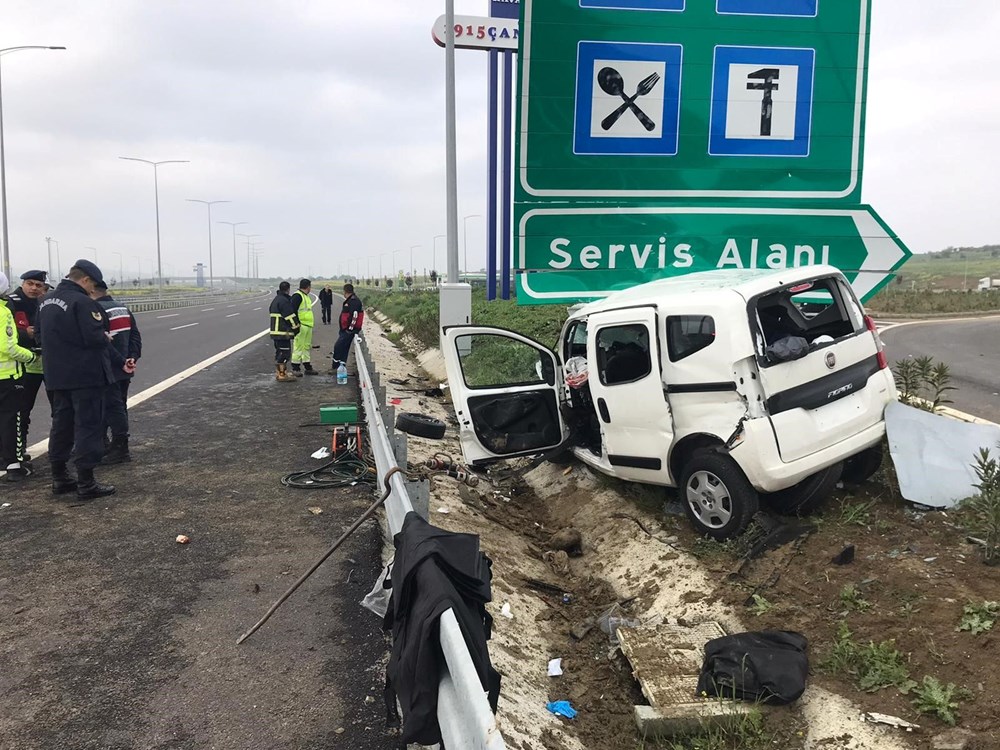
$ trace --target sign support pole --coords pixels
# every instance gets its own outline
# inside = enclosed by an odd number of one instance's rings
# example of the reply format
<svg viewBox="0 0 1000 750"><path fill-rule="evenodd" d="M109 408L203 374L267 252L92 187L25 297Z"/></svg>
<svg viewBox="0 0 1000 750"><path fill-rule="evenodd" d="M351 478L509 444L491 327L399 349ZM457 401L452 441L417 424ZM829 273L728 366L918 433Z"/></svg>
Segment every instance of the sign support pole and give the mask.
<svg viewBox="0 0 1000 750"><path fill-rule="evenodd" d="M447 278L449 283L459 283L459 275L457 180L456 98L455 65L454 0L446 0L446 42L445 65L446 111L446 144L447 240Z"/></svg>
<svg viewBox="0 0 1000 750"><path fill-rule="evenodd" d="M511 297L512 251L512 206L513 202L512 187L512 154L514 103L513 98L513 75L514 59L512 51L504 50L503 114L502 183L501 193L502 205L502 223L501 298L508 301Z"/></svg>
<svg viewBox="0 0 1000 750"><path fill-rule="evenodd" d="M497 243L498 234L497 193L498 128L499 124L498 99L498 74L499 54L498 50L490 50L488 66L488 92L489 98L488 121L488 154L489 162L487 180L487 300L495 300L497 295L498 270L497 257L498 250Z"/></svg>

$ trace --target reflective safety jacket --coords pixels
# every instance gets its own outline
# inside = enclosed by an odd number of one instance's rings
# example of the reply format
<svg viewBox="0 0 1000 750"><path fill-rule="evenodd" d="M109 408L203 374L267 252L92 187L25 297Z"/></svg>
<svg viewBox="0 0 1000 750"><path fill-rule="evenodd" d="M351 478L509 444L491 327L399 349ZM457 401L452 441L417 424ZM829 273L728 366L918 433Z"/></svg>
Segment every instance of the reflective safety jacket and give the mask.
<svg viewBox="0 0 1000 750"><path fill-rule="evenodd" d="M292 296L292 300L296 307L296 312L300 325L306 327L314 327L314 315L312 309L312 298L302 290L298 290Z"/></svg>
<svg viewBox="0 0 1000 750"><path fill-rule="evenodd" d="M269 310L271 323L269 335L273 338L292 338L298 333L300 325L293 300L287 293L277 292L275 297L271 302Z"/></svg>
<svg viewBox="0 0 1000 750"><path fill-rule="evenodd" d="M26 296L21 287L19 287L9 294L7 304L13 314L18 333L18 344L28 350L38 346L36 339L28 334L27 329L36 325L39 300ZM36 351L36 357L34 361L26 365L25 369L26 373L42 374L43 368L41 356Z"/></svg>
<svg viewBox="0 0 1000 750"><path fill-rule="evenodd" d="M345 298L342 309L339 321L339 326L341 331L348 331L355 333L361 329L364 318L363 306L359 298L356 295L352 294Z"/></svg>
<svg viewBox="0 0 1000 750"><path fill-rule="evenodd" d="M23 375L26 365L33 362L36 358L35 353L18 344L18 334L13 315L4 298L0 303L0 380L17 379Z"/></svg>

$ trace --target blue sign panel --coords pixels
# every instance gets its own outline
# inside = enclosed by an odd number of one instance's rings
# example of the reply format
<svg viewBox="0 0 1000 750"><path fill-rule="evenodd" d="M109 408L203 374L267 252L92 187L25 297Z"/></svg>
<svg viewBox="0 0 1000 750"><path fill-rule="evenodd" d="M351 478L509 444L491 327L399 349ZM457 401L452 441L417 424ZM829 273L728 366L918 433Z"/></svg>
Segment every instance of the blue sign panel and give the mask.
<svg viewBox="0 0 1000 750"><path fill-rule="evenodd" d="M819 0L717 0L717 13L725 14L806 17L816 17L818 13L818 6Z"/></svg>
<svg viewBox="0 0 1000 750"><path fill-rule="evenodd" d="M815 49L717 46L715 50L710 125L709 153L714 156L804 157L809 155L814 85Z"/></svg>
<svg viewBox="0 0 1000 750"><path fill-rule="evenodd" d="M490 0L490 16L496 18L508 18L517 19L520 15L520 0Z"/></svg>
<svg viewBox="0 0 1000 750"><path fill-rule="evenodd" d="M580 0L580 8L595 8L629 10L658 11L685 11L685 0Z"/></svg>
<svg viewBox="0 0 1000 750"><path fill-rule="evenodd" d="M574 137L574 153L588 155L675 155L678 150L682 49L681 45L582 41L578 48Z"/></svg>

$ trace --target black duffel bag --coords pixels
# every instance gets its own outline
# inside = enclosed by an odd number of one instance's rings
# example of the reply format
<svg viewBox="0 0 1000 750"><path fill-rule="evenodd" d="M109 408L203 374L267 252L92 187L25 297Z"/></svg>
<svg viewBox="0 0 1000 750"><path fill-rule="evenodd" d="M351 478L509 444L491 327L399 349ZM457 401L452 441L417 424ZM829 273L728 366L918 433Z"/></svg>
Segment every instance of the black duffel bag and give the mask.
<svg viewBox="0 0 1000 750"><path fill-rule="evenodd" d="M796 701L804 692L808 673L807 639L799 633L787 631L761 631L727 636L709 641L705 647L705 657L697 688L698 695L782 705Z"/></svg>

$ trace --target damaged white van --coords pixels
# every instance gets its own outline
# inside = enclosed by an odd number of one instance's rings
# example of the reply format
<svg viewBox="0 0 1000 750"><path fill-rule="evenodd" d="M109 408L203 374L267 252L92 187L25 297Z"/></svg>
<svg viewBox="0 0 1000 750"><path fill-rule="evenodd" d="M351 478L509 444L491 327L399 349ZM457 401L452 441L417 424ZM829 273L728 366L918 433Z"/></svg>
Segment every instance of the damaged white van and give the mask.
<svg viewBox="0 0 1000 750"><path fill-rule="evenodd" d="M742 532L763 501L782 513L806 513L824 501L841 478L862 482L880 467L885 407L898 396L874 322L866 316L847 279L833 266L814 266L783 270L733 270L704 272L640 285L572 310L554 351L516 332L492 327L456 326L443 329L443 348L465 459L474 465L565 448L593 469L621 479L677 488L686 511L698 531L722 540Z"/></svg>

